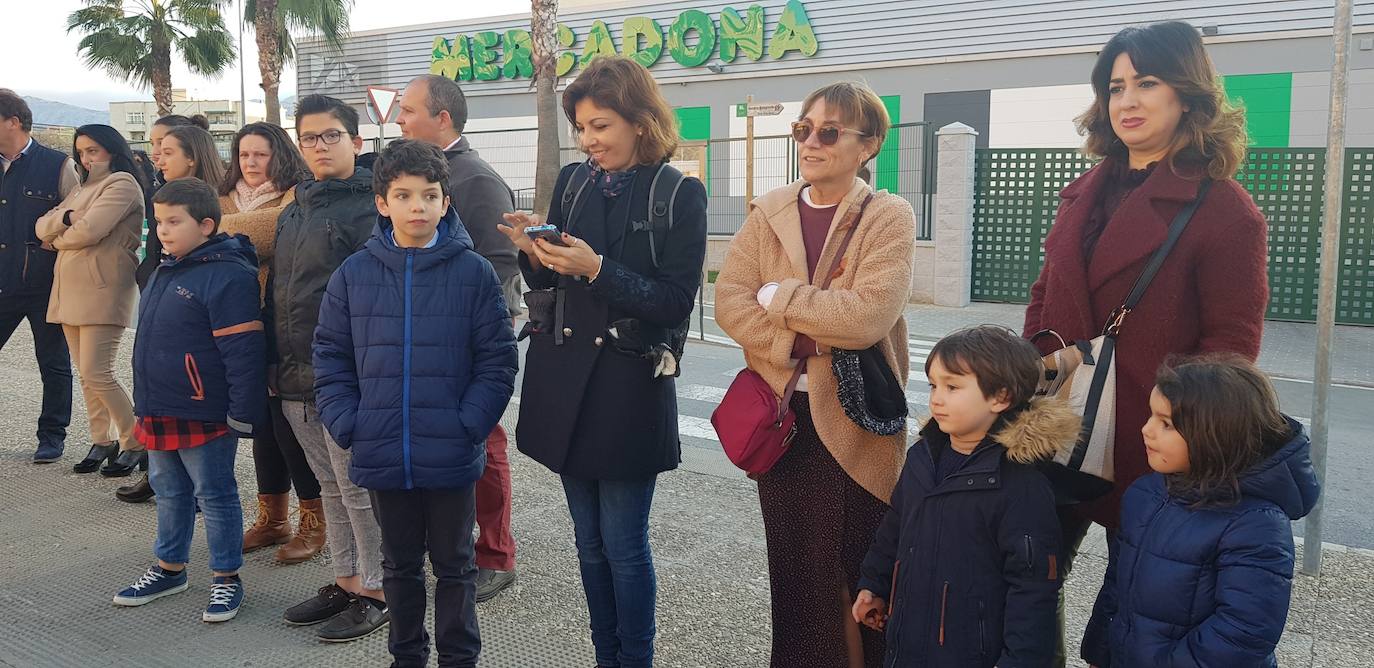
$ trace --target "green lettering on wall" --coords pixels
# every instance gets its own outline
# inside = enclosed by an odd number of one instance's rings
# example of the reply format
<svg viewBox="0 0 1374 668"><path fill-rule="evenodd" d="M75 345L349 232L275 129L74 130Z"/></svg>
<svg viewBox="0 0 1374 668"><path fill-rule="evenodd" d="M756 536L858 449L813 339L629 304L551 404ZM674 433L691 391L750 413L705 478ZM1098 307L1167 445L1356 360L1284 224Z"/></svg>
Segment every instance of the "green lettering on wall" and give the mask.
<svg viewBox="0 0 1374 668"><path fill-rule="evenodd" d="M497 50L500 46L501 39L499 33L492 31L484 31L473 34L471 38L471 47L474 78L481 81L490 81L499 79L501 75L501 67L495 61L500 55Z"/></svg>
<svg viewBox="0 0 1374 668"><path fill-rule="evenodd" d="M532 48L531 37L528 31L521 29L507 30L504 37L505 50L503 72L504 77L509 79L528 78L533 76Z"/></svg>
<svg viewBox="0 0 1374 668"><path fill-rule="evenodd" d="M808 57L813 56L818 50L818 43L803 4L798 0L789 0L779 21L778 27L773 36L769 45L769 55L775 59L781 59L788 51L795 50Z"/></svg>
<svg viewBox="0 0 1374 668"><path fill-rule="evenodd" d="M720 15L719 51L721 60L728 63L734 61L738 50L751 60L756 61L760 60L764 53L764 32L765 14L762 6L752 5L746 10L746 17L742 17L733 7L726 7Z"/></svg>
<svg viewBox="0 0 1374 668"><path fill-rule="evenodd" d="M618 55L616 50L607 25L602 20L596 20L591 27L585 43L580 61L582 66L585 67L598 57Z"/></svg>
<svg viewBox="0 0 1374 668"><path fill-rule="evenodd" d="M679 15L670 28L668 39L668 49L672 59L684 67L696 67L702 65L712 56L716 42L716 32L714 23L707 14L698 10L688 10ZM699 34L696 45L689 46L687 42L687 33L694 30Z"/></svg>
<svg viewBox="0 0 1374 668"><path fill-rule="evenodd" d="M663 32L658 23L649 17L636 16L625 19L622 28L622 55L635 61L648 69L660 59L663 49ZM645 45L640 49L640 40L642 36Z"/></svg>
<svg viewBox="0 0 1374 668"><path fill-rule="evenodd" d="M436 36L433 43L430 73L459 81L470 81L473 77L472 63L470 59L468 39L466 35L459 35L452 40Z"/></svg>
<svg viewBox="0 0 1374 668"><path fill-rule="evenodd" d="M558 55L556 62L556 77L562 77L568 75L576 67L578 60L577 55L569 51L564 51ZM565 48L570 48L575 44L576 38L575 33L565 25L560 23L557 27L556 40L558 45Z"/></svg>

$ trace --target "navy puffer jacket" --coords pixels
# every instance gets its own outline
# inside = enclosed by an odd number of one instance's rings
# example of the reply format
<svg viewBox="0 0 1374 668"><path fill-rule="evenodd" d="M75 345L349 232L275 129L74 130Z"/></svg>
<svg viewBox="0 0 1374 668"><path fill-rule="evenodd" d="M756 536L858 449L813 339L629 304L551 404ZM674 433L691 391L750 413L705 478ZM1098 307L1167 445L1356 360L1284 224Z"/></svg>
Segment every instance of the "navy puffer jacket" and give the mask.
<svg viewBox="0 0 1374 668"><path fill-rule="evenodd" d="M440 224L437 243L431 248L399 248L391 238L391 220L382 217L364 249L348 258L331 277L323 300L313 344L316 401L323 422L338 445L351 451L350 479L364 489L463 488L479 480L485 465L485 439L500 419L513 392L518 359L512 324L499 281L490 264L478 254L452 208Z"/></svg>
<svg viewBox="0 0 1374 668"><path fill-rule="evenodd" d="M1109 569L1084 638L1082 658L1102 668L1208 668L1271 668L1277 666L1274 652L1284 629L1289 606L1295 556L1290 521L1305 517L1318 502L1320 487L1311 463L1309 441L1300 424L1289 419L1294 436L1274 454L1240 478L1241 500L1232 506L1191 510L1187 502L1168 494L1163 475L1153 473L1138 480L1124 495L1120 529L1114 549L1119 553Z"/></svg>

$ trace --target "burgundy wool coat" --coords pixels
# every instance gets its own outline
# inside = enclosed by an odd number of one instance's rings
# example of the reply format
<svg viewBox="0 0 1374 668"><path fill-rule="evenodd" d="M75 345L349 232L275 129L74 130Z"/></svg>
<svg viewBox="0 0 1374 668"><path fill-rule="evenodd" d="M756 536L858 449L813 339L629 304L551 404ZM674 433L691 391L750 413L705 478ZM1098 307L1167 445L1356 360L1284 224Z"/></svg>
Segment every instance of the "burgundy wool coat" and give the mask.
<svg viewBox="0 0 1374 668"><path fill-rule="evenodd" d="M1267 280L1267 223L1247 192L1232 179L1215 182L1139 303L1125 321L1118 339L1114 492L1078 508L1083 515L1110 528L1118 525L1121 494L1139 477L1150 472L1140 431L1150 415L1149 398L1158 368L1170 356L1231 351L1252 360L1258 356L1269 292ZM1155 250L1162 246L1173 218L1196 196L1200 181L1177 174L1166 164L1161 164L1121 204L1102 233L1090 261L1085 261L1081 240L1111 166L1107 161L1083 174L1061 192L1062 201L1044 244L1045 263L1032 289L1023 332L1027 338L1044 329L1053 329L1067 341L1092 339L1100 334L1111 313L1122 304ZM1037 343L1045 354L1060 345L1054 337L1044 337Z"/></svg>

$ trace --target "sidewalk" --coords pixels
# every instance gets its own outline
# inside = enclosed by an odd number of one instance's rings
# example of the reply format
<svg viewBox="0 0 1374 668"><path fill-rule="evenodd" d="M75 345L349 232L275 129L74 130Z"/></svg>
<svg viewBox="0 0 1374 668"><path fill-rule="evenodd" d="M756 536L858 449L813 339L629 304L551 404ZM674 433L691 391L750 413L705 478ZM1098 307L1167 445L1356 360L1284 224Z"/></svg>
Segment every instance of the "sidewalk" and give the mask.
<svg viewBox="0 0 1374 668"><path fill-rule="evenodd" d="M387 665L383 634L342 646L316 642L309 629L288 627L280 621L281 611L331 580L326 557L290 567L272 564L270 549L249 555L243 571L248 601L238 619L217 626L198 621L209 583L203 530L199 529L192 553L192 590L135 610L113 607L109 598L150 563L156 507L118 503L111 494L122 481L72 474L70 468L90 443L78 391L67 455L60 464L30 465L30 439L38 408L38 378L28 337L16 336L0 355L0 565L0 665L18 668L124 666L182 667ZM683 469L661 476L652 515L652 538L659 580L658 665L665 668L766 667L769 638L768 583L762 525L754 484L720 462L720 452L689 448L691 456ZM483 668L588 668L594 664L568 514L557 477L513 450L514 527L519 550L519 584L479 609L484 641ZM1290 624L1279 653L1280 666L1374 668L1374 553L1329 548L1320 579L1297 575ZM1106 563L1101 533L1092 535L1068 585L1071 642L1079 638ZM243 441L236 470L246 508L255 492L249 443ZM128 382L128 344L117 367ZM511 430L516 414L514 405L502 421Z"/></svg>
<svg viewBox="0 0 1374 668"><path fill-rule="evenodd" d="M958 328L982 324L1000 324L1020 332L1024 323L1025 305L975 302L964 308L944 307L922 304L911 304L905 310L910 338L936 340ZM1265 321L1259 365L1268 373L1279 378L1311 381L1313 374L1316 340L1316 326L1312 323ZM1334 382L1362 386L1374 386L1374 327L1337 325L1332 346L1332 373Z"/></svg>

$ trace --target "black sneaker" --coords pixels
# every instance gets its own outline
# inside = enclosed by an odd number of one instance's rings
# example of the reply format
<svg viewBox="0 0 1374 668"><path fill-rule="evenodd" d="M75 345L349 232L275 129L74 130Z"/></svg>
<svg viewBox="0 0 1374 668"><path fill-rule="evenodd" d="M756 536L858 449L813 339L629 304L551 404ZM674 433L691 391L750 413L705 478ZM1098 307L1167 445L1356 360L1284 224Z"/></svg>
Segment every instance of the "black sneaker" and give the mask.
<svg viewBox="0 0 1374 668"><path fill-rule="evenodd" d="M349 605L352 596L336 584L331 584L319 589L317 595L288 609L284 614L284 619L289 625L306 626L320 623L325 621L345 610Z"/></svg>
<svg viewBox="0 0 1374 668"><path fill-rule="evenodd" d="M386 626L389 622L389 612L385 607L381 607L374 601L364 596L353 596L347 608L331 619L316 633L320 641L340 643L353 641L367 636Z"/></svg>
<svg viewBox="0 0 1374 668"><path fill-rule="evenodd" d="M475 598L477 602L484 602L491 599L516 582L517 578L514 570L506 571L491 569L479 569L476 581L476 593Z"/></svg>

